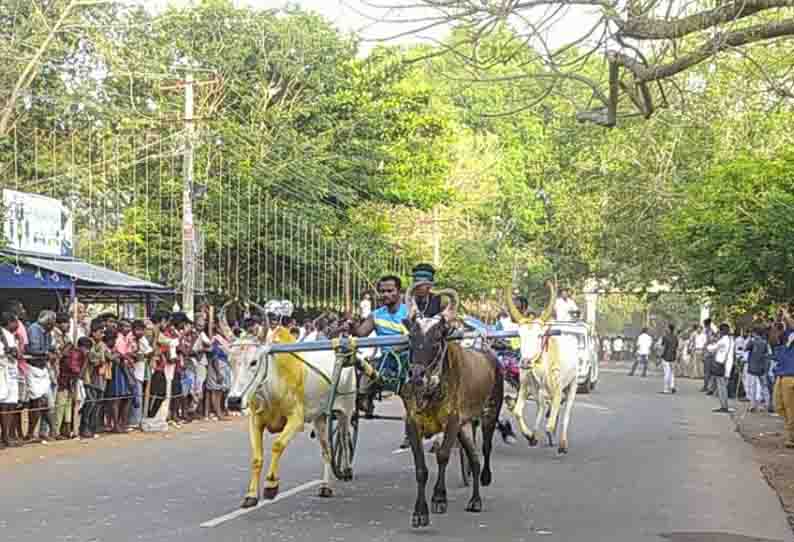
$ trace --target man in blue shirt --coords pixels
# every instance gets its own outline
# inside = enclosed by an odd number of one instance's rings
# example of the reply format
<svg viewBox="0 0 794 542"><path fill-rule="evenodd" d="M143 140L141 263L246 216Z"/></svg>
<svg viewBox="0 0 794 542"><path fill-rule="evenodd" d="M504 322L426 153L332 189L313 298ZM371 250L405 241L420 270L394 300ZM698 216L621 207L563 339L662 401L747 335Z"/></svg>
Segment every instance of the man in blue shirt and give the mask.
<svg viewBox="0 0 794 542"><path fill-rule="evenodd" d="M28 388L29 400L27 405L29 409L27 441L33 440L36 427L43 413L47 422L47 428L55 427L54 413L49 407L49 399L52 389L49 368L49 363L55 363L55 346L51 332L54 328L56 323L56 312L45 310L40 313L38 320L29 327L28 332L29 341L26 350L29 367L26 376L26 384ZM44 422L40 430L40 437L45 433ZM51 434L52 439L57 435Z"/></svg>
<svg viewBox="0 0 794 542"><path fill-rule="evenodd" d="M362 322L356 327L351 330L351 334L358 337L367 337L374 331L377 336L383 336L406 335L408 331L403 322L409 315L407 306L403 303L400 295L401 291L401 279L396 276L391 275L380 278L377 284L377 289L382 305L375 310ZM392 347L382 347L381 351L383 355L396 350Z"/></svg>
<svg viewBox="0 0 794 542"><path fill-rule="evenodd" d="M401 279L393 275L388 275L378 279L377 288L380 299L381 305L356 327L350 329L351 335L359 337L367 337L374 331L377 336L407 335L408 331L403 322L407 319L409 314L407 306L402 302L401 293ZM403 377L400 365L407 363L408 347L398 348L388 347L381 347L381 357L378 369L381 376L391 377L398 379ZM364 404L364 410L371 410L373 398L379 384L372 383L359 393L365 397ZM401 446L407 443L407 437Z"/></svg>

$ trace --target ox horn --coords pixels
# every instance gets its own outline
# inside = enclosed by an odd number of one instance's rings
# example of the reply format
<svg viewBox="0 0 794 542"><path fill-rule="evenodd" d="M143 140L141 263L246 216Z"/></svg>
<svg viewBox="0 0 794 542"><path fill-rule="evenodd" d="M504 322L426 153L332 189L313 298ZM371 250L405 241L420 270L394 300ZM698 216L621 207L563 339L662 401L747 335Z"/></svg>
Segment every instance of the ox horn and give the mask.
<svg viewBox="0 0 794 542"><path fill-rule="evenodd" d="M252 306L259 312L263 315L265 324L260 333L260 339L265 339L267 335L267 331L270 327L270 323L268 315L266 310L262 306L252 301L247 302Z"/></svg>
<svg viewBox="0 0 794 542"><path fill-rule="evenodd" d="M508 285L505 291L507 307L510 315L513 320L517 325L527 320L520 312L513 301L513 297L512 286Z"/></svg>
<svg viewBox="0 0 794 542"><path fill-rule="evenodd" d="M237 300L229 300L222 306L219 312L218 319L218 324L220 329L222 333L229 341L233 340L234 335L230 326L227 320L226 313L227 307Z"/></svg>
<svg viewBox="0 0 794 542"><path fill-rule="evenodd" d="M556 298L556 294L557 290L555 281L550 280L545 284L549 290L549 300L547 305L540 317L540 320L545 323L550 320L553 312L553 309Z"/></svg>
<svg viewBox="0 0 794 542"><path fill-rule="evenodd" d="M432 293L438 296L444 296L450 298L450 303L444 310L442 314L447 321L451 321L455 319L457 315L457 311L459 304L459 294L453 289L443 289Z"/></svg>

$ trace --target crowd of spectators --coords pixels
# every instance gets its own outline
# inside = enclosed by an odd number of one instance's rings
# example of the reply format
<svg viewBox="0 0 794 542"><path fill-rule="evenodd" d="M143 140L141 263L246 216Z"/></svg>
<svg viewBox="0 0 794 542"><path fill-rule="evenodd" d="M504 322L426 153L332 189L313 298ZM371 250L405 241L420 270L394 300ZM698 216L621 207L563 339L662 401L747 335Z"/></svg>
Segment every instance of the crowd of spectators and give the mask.
<svg viewBox="0 0 794 542"><path fill-rule="evenodd" d="M139 428L144 418L160 416L174 427L200 418L222 420L227 418L224 397L230 387L231 373L228 361L229 338L219 330L209 331L206 312L199 314L194 323L183 313L158 312L148 319L132 320L105 313L89 319L84 306L78 305L73 312L42 311L31 323L22 302L11 302L0 314L0 447L15 447L26 443L97 437L104 432L123 433Z"/></svg>
<svg viewBox="0 0 794 542"><path fill-rule="evenodd" d="M616 360L621 361L633 356L634 364L629 374L633 375L638 366L642 366L644 377L649 360L656 359L658 364L665 364L665 384L663 393L674 392L674 375L702 379L701 393L719 398L719 404L713 411L720 413L731 413L729 399L748 403L748 413L764 412L775 413L785 417L788 447L794 447L794 321L788 308L782 308L773 319L760 314L755 316L750 323L740 328L733 328L725 322L717 326L709 319L677 333L672 325L666 333L654 339L646 327L634 342L621 337L605 338L601 341L601 354L604 361ZM671 352L672 344L677 352Z"/></svg>
<svg viewBox="0 0 794 542"><path fill-rule="evenodd" d="M25 443L94 438L103 433L124 433L142 428L145 419L159 419L176 427L197 419L228 420L225 397L231 385L231 368L229 364L229 345L236 337L263 332L263 319L249 314L233 324L230 338L217 326L210 330L208 307L202 307L193 322L184 312L157 312L147 319L125 319L106 312L89 319L85 305L79 304L67 312L41 311L36 320L30 322L23 302L13 301L6 304L0 314L0 448L21 446ZM325 312L314 320L306 318L301 325L295 318L281 319L275 315L269 320L274 327L277 320L288 327L296 341L313 340L327 337L343 316Z"/></svg>

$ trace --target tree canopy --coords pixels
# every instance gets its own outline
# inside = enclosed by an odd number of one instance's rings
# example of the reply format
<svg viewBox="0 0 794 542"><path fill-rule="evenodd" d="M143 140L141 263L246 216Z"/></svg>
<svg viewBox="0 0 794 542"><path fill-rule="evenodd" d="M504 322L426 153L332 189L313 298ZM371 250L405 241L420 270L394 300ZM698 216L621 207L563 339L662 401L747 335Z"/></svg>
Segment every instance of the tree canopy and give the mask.
<svg viewBox="0 0 794 542"><path fill-rule="evenodd" d="M441 282L459 289L467 298L498 300L509 282L531 295L533 305L544 303L543 282L552 276L575 290L596 279L614 288L642 292L654 283L748 309L790 300L794 281L785 242L793 233L791 101L786 91L794 57L779 40L757 39L750 55L714 50L701 62L684 66L714 24L694 24L729 12L731 4L696 12L702 16L658 15L662 5L595 6L608 43L627 42L621 56L605 62L585 40L550 51L533 39L541 33L511 24L527 3L498 3L511 12L498 14L494 3L447 2L445 20L459 23L440 43L408 46L381 45L362 56L358 36L343 34L320 16L296 9L264 11L216 0L154 13L127 4L60 0L53 2L7 2L0 6L0 54L14 60L0 80L0 177L5 188L19 188L67 200L75 215L80 256L180 288L182 171L188 132L182 113L187 73L194 77L196 217L205 290L216 295L287 296L307 306L336 305L370 287L380 272L405 273L412 263L431 260L438 245ZM650 97L677 105L625 120L614 131L581 121L583 110L610 107L609 64L621 66L622 105L638 98L658 79L673 87L654 86ZM750 24L779 25L787 6L767 3L719 17L718 26L745 33ZM632 53L628 39L647 43ZM674 62L683 69L665 75ZM648 63L636 67L641 52Z"/></svg>

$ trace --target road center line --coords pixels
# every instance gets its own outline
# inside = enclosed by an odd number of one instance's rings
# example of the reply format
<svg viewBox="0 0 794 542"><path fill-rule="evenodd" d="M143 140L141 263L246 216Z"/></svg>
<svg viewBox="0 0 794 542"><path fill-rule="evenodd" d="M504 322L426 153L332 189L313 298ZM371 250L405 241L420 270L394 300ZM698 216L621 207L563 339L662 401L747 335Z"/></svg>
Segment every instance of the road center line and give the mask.
<svg viewBox="0 0 794 542"><path fill-rule="evenodd" d="M273 500L262 500L254 507L236 510L227 514L205 522L199 526L203 528L213 528L224 523L242 516L266 506L282 500L323 483L322 480L315 480L303 484L286 491L278 495Z"/></svg>

